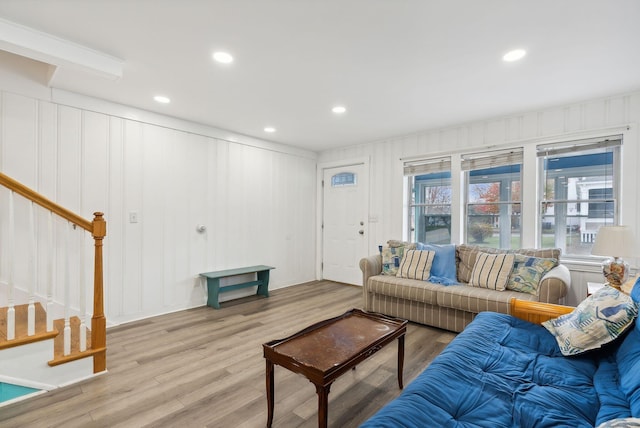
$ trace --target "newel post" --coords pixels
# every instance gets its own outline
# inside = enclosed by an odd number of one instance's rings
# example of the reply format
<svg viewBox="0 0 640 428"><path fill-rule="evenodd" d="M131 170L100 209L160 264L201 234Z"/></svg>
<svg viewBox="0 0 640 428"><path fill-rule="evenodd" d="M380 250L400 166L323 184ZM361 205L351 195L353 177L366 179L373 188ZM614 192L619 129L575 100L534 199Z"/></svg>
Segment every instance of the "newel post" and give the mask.
<svg viewBox="0 0 640 428"><path fill-rule="evenodd" d="M94 373L98 373L106 370L106 320L104 314L103 265L103 239L106 235L106 223L101 212L95 212L92 224L92 235L95 244L94 271L94 299L93 314L91 322L91 332L92 348L100 351L94 355Z"/></svg>

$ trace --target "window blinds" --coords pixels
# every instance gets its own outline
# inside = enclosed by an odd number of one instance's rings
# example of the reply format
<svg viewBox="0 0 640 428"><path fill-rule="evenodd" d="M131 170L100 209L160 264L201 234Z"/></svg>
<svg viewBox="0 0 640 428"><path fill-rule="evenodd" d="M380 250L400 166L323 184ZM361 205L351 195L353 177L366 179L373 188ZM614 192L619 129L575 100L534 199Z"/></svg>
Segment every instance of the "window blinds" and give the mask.
<svg viewBox="0 0 640 428"><path fill-rule="evenodd" d="M619 135L615 136L593 139L576 140L572 141L539 145L536 147L538 156L556 156L562 154L571 153L577 151L581 151L599 149L605 149L622 145L622 136Z"/></svg>
<svg viewBox="0 0 640 428"><path fill-rule="evenodd" d="M410 176L435 173L450 171L451 169L451 157L443 157L408 161L404 162L404 176Z"/></svg>
<svg viewBox="0 0 640 428"><path fill-rule="evenodd" d="M467 154L463 154L461 166L464 171L484 169L517 164L522 164L523 160L523 147L513 148L513 149L496 151L480 152Z"/></svg>

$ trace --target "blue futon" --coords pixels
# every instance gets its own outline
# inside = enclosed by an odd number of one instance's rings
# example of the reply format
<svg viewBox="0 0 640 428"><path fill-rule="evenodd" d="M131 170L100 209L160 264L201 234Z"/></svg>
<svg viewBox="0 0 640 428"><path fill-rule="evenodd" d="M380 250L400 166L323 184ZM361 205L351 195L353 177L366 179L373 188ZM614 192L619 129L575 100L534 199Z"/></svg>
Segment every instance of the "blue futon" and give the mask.
<svg viewBox="0 0 640 428"><path fill-rule="evenodd" d="M461 333L448 346L400 395L362 425L362 427L412 427L419 428L442 427L593 427L608 420L640 416L640 329L637 324L627 330L624 336L604 347L575 356L563 356L554 336L542 326L503 314L483 312Z"/></svg>

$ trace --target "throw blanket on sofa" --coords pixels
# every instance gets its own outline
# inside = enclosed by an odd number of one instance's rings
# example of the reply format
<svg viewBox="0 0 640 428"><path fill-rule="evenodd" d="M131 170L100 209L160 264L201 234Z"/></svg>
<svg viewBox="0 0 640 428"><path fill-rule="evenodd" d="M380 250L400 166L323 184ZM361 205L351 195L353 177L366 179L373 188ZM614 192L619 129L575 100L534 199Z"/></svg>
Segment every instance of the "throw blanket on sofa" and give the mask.
<svg viewBox="0 0 640 428"><path fill-rule="evenodd" d="M582 356L566 357L562 355L554 337L543 327L503 314L483 311L403 392L399 397L380 410L373 418L364 423L363 427L413 427L417 428L434 427L593 427L597 421L600 404L594 381L602 351L588 353Z"/></svg>

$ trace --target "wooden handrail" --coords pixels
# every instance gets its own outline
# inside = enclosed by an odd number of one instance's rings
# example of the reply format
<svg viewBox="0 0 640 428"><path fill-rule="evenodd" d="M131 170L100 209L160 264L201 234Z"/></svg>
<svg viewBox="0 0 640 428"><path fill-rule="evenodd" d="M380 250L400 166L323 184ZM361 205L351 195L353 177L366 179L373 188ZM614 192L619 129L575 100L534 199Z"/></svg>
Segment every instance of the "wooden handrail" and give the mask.
<svg viewBox="0 0 640 428"><path fill-rule="evenodd" d="M48 199L19 182L0 172L0 184L30 200L44 208L52 212L81 227L89 232L93 232L93 226L91 222Z"/></svg>

